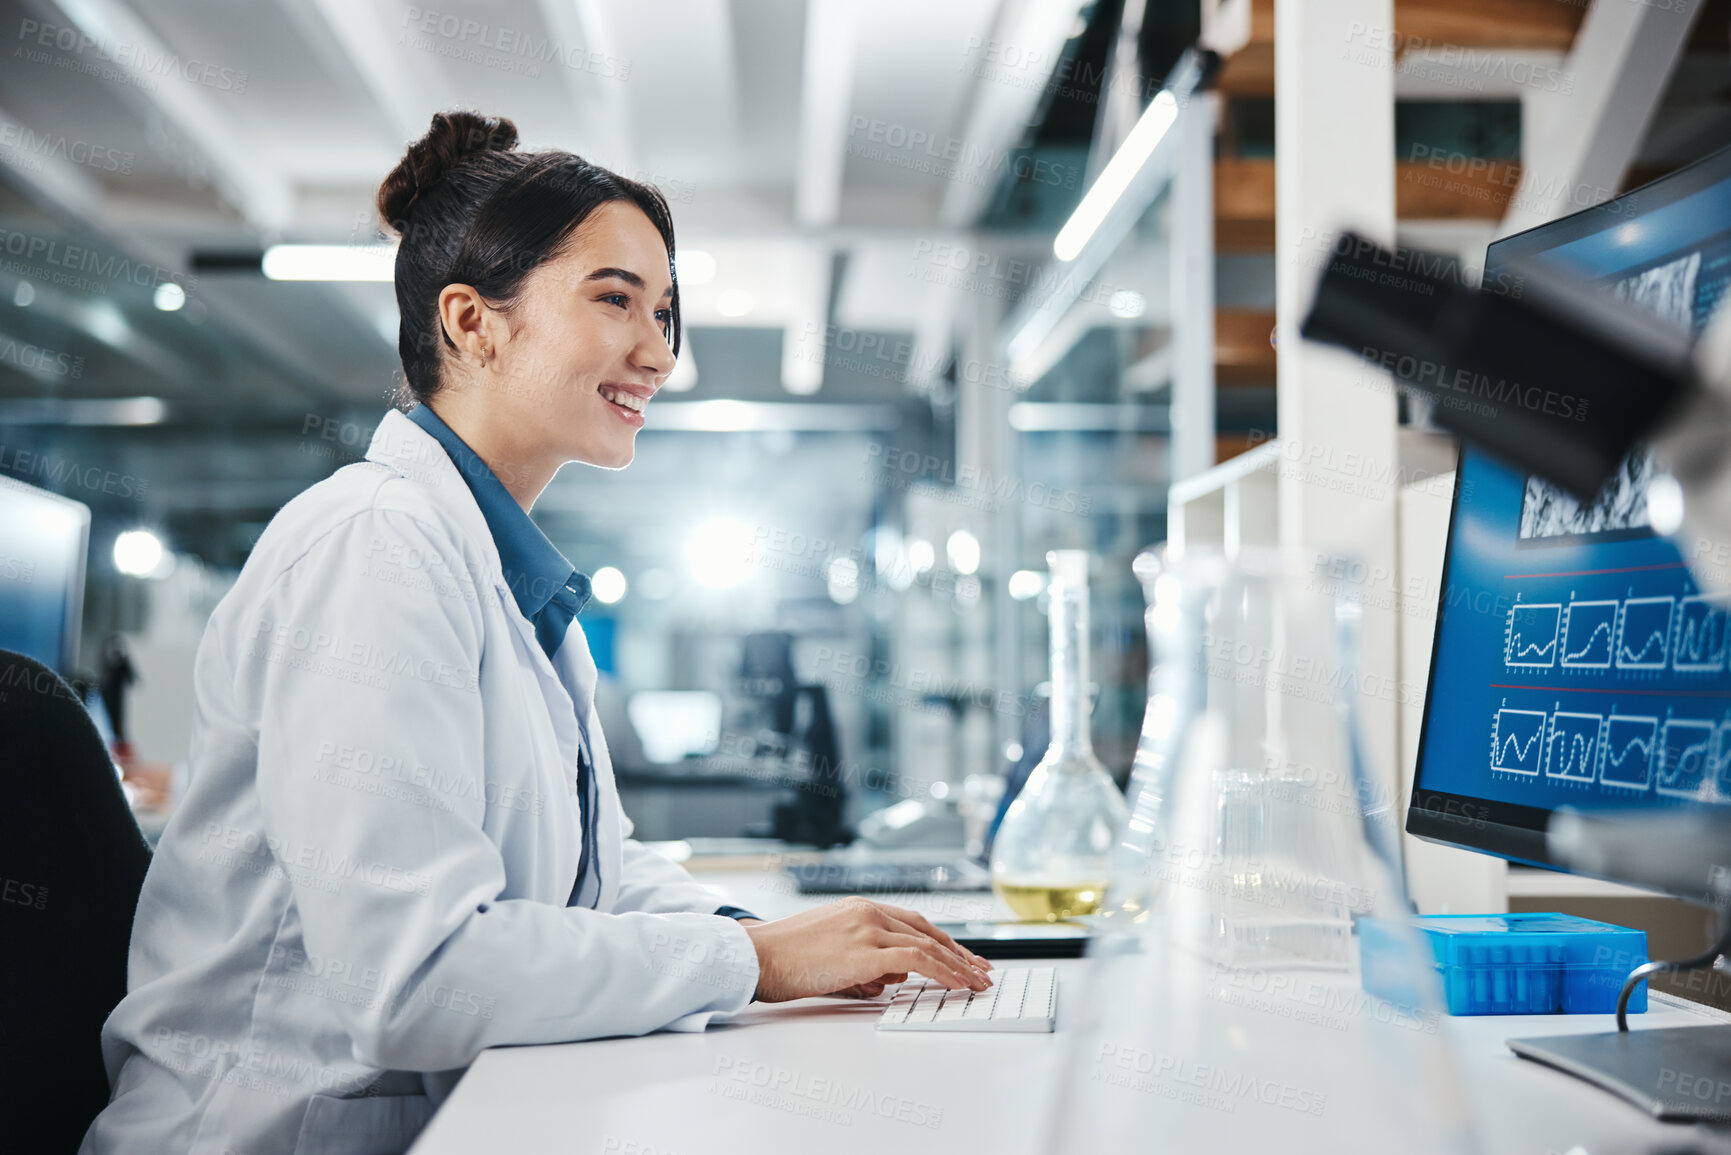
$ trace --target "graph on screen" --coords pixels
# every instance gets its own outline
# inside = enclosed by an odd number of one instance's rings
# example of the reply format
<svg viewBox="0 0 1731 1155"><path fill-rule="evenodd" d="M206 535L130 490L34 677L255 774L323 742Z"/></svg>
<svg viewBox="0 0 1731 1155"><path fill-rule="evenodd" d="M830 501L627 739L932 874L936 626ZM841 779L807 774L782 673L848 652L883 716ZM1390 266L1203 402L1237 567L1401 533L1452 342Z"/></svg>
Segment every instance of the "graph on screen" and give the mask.
<svg viewBox="0 0 1731 1155"><path fill-rule="evenodd" d="M1505 677L1492 684L1499 697L1489 714L1487 768L1504 782L1528 782L1532 789L1565 789L1609 805L1665 797L1731 805L1731 599L1695 591L1684 567L1665 564L1648 570L1575 571L1517 574L1522 585L1503 615L1501 657Z"/></svg>

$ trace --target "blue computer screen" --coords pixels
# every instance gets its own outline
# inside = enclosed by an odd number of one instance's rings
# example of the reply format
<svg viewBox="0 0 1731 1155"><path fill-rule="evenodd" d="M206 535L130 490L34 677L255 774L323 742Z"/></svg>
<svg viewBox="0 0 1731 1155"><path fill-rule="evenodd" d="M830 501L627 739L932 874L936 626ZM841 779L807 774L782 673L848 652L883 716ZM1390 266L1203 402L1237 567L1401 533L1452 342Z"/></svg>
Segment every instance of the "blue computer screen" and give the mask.
<svg viewBox="0 0 1731 1155"><path fill-rule="evenodd" d="M0 478L0 648L26 654L61 673L69 673L75 663L81 613L90 510L85 505L7 478Z"/></svg>
<svg viewBox="0 0 1731 1155"><path fill-rule="evenodd" d="M1731 804L1731 603L1698 587L1677 547L1651 530L1645 496L1654 465L1644 449L1635 451L1593 502L1580 503L1543 481L1469 448L1462 456L1418 778L1419 790L1547 811L1564 804L1584 809ZM1731 276L1731 163L1719 157L1713 171L1686 171L1689 187L1656 186L1517 239L1504 253L1587 276L1625 301L1699 331ZM1493 246L1486 275L1500 271L1498 248Z"/></svg>

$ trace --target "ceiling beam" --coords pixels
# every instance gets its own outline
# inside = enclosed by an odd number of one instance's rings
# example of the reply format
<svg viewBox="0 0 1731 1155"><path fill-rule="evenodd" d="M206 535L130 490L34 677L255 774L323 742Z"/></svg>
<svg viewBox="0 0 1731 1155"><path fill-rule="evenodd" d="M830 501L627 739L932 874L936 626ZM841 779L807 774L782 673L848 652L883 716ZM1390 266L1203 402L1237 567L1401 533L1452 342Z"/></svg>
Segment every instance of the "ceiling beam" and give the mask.
<svg viewBox="0 0 1731 1155"><path fill-rule="evenodd" d="M398 40L375 6L350 0L285 0L279 7L303 32L315 52L333 73L349 73L365 88L399 139L405 142L417 139L426 132L433 112L438 108L427 74L396 47Z"/></svg>
<svg viewBox="0 0 1731 1155"><path fill-rule="evenodd" d="M293 191L288 182L229 122L200 87L172 73L138 89L146 101L206 156L218 190L243 217L257 229L274 232L289 224L293 209ZM134 59L144 61L182 59L119 0L52 0L53 7L79 32L98 45L130 47Z"/></svg>
<svg viewBox="0 0 1731 1155"><path fill-rule="evenodd" d="M595 71L570 67L554 62L571 103L574 119L578 127L576 151L600 158L605 165L627 175L639 168L638 156L631 130L631 112L627 85L619 78L602 76ZM599 53L602 60L623 59L609 14L597 0L537 0L538 12L552 39L562 45L588 53Z"/></svg>

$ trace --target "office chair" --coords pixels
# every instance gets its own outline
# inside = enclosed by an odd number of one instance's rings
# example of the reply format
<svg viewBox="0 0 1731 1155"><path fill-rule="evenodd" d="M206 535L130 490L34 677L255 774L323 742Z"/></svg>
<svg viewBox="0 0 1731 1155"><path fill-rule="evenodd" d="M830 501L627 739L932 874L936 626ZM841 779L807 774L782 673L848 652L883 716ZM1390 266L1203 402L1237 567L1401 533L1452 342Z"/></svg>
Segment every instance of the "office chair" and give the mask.
<svg viewBox="0 0 1731 1155"><path fill-rule="evenodd" d="M131 923L151 852L130 811L104 743L74 690L46 666L22 654L0 649L0 944L0 1090L8 1103L9 1148L22 1151L73 1152L111 1094L100 1052L100 1027L125 992Z"/></svg>

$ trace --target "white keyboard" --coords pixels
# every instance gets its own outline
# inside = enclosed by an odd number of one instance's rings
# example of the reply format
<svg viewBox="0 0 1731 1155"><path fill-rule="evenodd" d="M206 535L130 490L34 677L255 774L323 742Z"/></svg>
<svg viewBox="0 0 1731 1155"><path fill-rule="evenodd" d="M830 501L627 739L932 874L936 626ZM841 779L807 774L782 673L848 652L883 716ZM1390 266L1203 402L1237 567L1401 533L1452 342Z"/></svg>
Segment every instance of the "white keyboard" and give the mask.
<svg viewBox="0 0 1731 1155"><path fill-rule="evenodd" d="M927 977L913 977L900 985L877 1023L878 1030L909 1031L944 1031L1049 1032L1054 1030L1056 983L1053 967L1023 967L992 970L993 986L979 993L966 988L948 990Z"/></svg>

